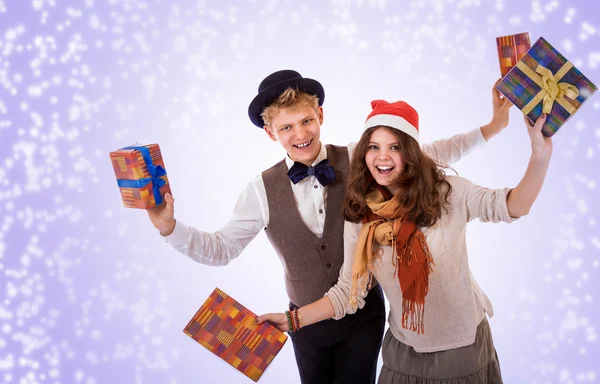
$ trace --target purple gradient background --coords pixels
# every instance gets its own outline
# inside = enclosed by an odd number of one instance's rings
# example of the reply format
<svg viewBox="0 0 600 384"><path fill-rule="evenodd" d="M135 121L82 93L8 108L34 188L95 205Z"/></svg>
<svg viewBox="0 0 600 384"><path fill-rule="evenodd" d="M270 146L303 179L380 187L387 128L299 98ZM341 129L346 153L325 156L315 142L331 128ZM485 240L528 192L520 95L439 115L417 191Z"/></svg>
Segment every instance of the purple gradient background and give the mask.
<svg viewBox="0 0 600 384"><path fill-rule="evenodd" d="M371 99L405 99L419 109L424 143L486 124L491 116L490 90L499 73L494 37L529 30L533 41L542 35L598 85L600 81L600 6L591 1L363 1L299 2L125 1L0 0L0 381L10 383L241 383L250 381L185 336L181 330L216 285L257 313L281 311L286 305L280 262L261 233L227 269L198 265L175 251L158 236L143 211L123 209L108 156L109 151L134 143L160 142L176 203L176 215L181 221L212 232L228 221L239 193L253 177L284 156L281 149L248 121L246 110L262 77L278 69L292 68L323 83L327 94L322 138L325 143L344 144L358 139ZM491 324L506 383L589 383L598 381L600 311L596 306L599 281L598 181L597 155L600 150L599 100L596 94L555 137L553 158L544 188L530 215L511 225L472 223L469 228L469 251L473 273L496 307ZM524 171L531 150L520 112L514 109L507 130L454 166L460 175L493 188L516 185ZM299 382L290 342L263 376L261 383Z"/></svg>

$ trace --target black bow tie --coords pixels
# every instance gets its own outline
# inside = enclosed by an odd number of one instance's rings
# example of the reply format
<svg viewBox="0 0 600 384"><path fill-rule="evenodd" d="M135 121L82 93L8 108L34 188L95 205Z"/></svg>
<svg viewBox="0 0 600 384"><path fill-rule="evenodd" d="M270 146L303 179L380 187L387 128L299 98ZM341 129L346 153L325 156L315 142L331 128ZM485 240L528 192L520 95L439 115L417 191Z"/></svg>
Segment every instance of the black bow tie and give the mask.
<svg viewBox="0 0 600 384"><path fill-rule="evenodd" d="M294 162L293 166L289 169L288 174L291 181L296 184L308 176L314 175L323 187L335 180L335 173L333 168L330 164L328 159L326 159L321 161L313 167L314 166L308 166L299 162Z"/></svg>

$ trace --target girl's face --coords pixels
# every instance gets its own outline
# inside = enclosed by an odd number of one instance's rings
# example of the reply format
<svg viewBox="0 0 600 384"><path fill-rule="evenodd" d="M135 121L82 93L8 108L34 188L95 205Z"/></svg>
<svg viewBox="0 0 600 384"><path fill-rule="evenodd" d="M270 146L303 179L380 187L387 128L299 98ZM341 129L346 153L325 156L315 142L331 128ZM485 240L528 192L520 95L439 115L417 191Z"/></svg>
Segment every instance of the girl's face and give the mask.
<svg viewBox="0 0 600 384"><path fill-rule="evenodd" d="M395 180L402 171L404 167L404 163L403 158L400 152L400 145L397 136L393 134L391 130L387 128L382 127L373 131L370 138L367 152L365 156L365 161L368 168L376 182L380 185L388 188L394 194L396 189L393 185Z"/></svg>

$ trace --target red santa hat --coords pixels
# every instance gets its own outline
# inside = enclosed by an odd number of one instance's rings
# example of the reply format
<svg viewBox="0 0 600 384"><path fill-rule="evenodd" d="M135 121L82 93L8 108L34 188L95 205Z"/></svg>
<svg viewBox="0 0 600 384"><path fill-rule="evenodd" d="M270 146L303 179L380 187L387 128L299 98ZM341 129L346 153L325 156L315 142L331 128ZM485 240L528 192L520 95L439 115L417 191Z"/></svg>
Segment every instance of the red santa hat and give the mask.
<svg viewBox="0 0 600 384"><path fill-rule="evenodd" d="M413 138L419 143L418 114L416 110L407 103L402 101L397 101L392 103L382 100L375 100L370 103L373 110L368 116L365 123L365 130L371 127L378 126L388 126L399 130L407 134Z"/></svg>

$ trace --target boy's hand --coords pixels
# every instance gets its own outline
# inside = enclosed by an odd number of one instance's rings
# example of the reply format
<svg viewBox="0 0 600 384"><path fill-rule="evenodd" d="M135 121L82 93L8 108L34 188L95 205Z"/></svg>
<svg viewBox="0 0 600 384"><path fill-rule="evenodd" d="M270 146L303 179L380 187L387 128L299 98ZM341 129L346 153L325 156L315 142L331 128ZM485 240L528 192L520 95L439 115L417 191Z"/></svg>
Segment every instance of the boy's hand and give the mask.
<svg viewBox="0 0 600 384"><path fill-rule="evenodd" d="M500 132L508 125L509 119L509 109L513 104L495 88L502 79L498 79L495 83L492 89L492 97L493 115L490 123L481 127L481 129L485 139L488 140Z"/></svg>
<svg viewBox="0 0 600 384"><path fill-rule="evenodd" d="M163 198L164 203L159 206L154 207L147 210L150 219L155 228L159 230L159 231L162 236L166 236L170 235L173 231L175 227L174 210L174 199L170 193L166 193Z"/></svg>

